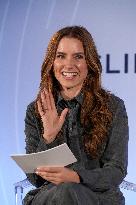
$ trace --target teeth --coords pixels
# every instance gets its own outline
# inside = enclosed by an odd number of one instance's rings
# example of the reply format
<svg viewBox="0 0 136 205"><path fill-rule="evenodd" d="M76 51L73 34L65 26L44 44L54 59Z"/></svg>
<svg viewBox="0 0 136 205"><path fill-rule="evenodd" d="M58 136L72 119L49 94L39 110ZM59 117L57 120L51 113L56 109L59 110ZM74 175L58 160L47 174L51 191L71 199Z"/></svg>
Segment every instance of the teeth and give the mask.
<svg viewBox="0 0 136 205"><path fill-rule="evenodd" d="M63 75L69 77L78 75L77 74L77 72L62 72Z"/></svg>

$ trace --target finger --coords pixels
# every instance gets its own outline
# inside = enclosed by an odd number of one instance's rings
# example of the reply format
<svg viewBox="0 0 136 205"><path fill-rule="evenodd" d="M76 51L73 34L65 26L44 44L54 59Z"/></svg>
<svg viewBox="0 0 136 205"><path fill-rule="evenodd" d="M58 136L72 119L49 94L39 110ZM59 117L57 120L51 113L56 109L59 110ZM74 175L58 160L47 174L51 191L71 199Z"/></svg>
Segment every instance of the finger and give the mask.
<svg viewBox="0 0 136 205"><path fill-rule="evenodd" d="M44 179L48 181L57 181L55 177L48 177L45 175L39 173L38 175Z"/></svg>
<svg viewBox="0 0 136 205"><path fill-rule="evenodd" d="M38 111L41 117L45 114L44 113L41 102L40 101L40 100L37 101Z"/></svg>
<svg viewBox="0 0 136 205"><path fill-rule="evenodd" d="M58 179L50 179L52 178L48 179L49 180L45 179L46 180L50 182L55 184L59 184L63 182L62 181Z"/></svg>
<svg viewBox="0 0 136 205"><path fill-rule="evenodd" d="M58 173L64 168L62 167L38 167L36 171L39 172L45 172L54 173Z"/></svg>
<svg viewBox="0 0 136 205"><path fill-rule="evenodd" d="M55 173L47 172L43 171L43 173L41 170L40 172L36 172L36 174L37 174L44 177L48 178L51 177L55 179L56 177L57 179L57 174Z"/></svg>
<svg viewBox="0 0 136 205"><path fill-rule="evenodd" d="M49 91L50 101L51 103L51 107L54 111L55 109L57 113L57 110L55 104L54 98L52 93L53 92Z"/></svg>
<svg viewBox="0 0 136 205"><path fill-rule="evenodd" d="M36 174L40 176L46 180L49 181L56 181L56 182L61 180L57 177L57 175L56 174L43 172L36 172Z"/></svg>
<svg viewBox="0 0 136 205"><path fill-rule="evenodd" d="M44 179L54 184L58 185L59 184L63 182L57 179L53 179L49 178L48 179Z"/></svg>
<svg viewBox="0 0 136 205"><path fill-rule="evenodd" d="M63 182L53 181L49 181L52 183L56 185L58 185Z"/></svg>
<svg viewBox="0 0 136 205"><path fill-rule="evenodd" d="M56 178L50 177L45 177L47 178L43 178L46 180L56 184L61 183L62 183L62 180Z"/></svg>
<svg viewBox="0 0 136 205"><path fill-rule="evenodd" d="M48 110L48 106L46 96L44 91L42 91L41 94L41 98L43 109L45 112Z"/></svg>
<svg viewBox="0 0 136 205"><path fill-rule="evenodd" d="M46 97L47 109L49 110L53 109L51 107L51 102L50 98L49 93L45 88L44 91Z"/></svg>
<svg viewBox="0 0 136 205"><path fill-rule="evenodd" d="M59 119L60 124L61 128L65 120L66 116L68 112L68 108L65 108L62 112Z"/></svg>

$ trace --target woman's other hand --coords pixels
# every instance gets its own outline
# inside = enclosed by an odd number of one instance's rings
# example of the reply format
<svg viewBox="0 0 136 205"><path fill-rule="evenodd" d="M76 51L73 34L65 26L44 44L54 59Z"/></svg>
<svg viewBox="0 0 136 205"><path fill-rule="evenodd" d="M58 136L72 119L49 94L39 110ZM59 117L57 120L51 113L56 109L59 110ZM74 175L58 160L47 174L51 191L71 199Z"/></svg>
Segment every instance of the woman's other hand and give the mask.
<svg viewBox="0 0 136 205"><path fill-rule="evenodd" d="M71 182L80 183L80 179L78 173L68 168L64 167L39 167L38 169L37 167L36 174L40 176L44 179L53 183L57 185L61 183L67 182Z"/></svg>

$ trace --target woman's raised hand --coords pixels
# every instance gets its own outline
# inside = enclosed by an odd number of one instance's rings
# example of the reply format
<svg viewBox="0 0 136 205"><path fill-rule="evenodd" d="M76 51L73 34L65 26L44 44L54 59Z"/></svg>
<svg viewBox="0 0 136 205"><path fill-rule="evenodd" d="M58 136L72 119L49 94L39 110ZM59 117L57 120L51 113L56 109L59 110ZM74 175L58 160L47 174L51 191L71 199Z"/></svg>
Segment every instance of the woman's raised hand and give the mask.
<svg viewBox="0 0 136 205"><path fill-rule="evenodd" d="M60 116L58 115L54 100L53 96L51 92L44 89L41 93L41 99L38 100L37 104L39 113L41 117L43 124L44 132L43 136L47 143L51 143L56 137L58 133L61 129L64 123L66 115L68 111L68 108L65 108L62 112Z"/></svg>

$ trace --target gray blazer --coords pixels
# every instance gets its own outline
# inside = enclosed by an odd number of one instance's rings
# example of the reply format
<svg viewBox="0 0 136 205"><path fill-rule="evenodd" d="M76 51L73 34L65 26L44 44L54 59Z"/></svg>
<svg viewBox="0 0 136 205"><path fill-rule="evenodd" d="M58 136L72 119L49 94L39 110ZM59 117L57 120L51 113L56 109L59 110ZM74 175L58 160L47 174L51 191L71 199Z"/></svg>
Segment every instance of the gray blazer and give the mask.
<svg viewBox="0 0 136 205"><path fill-rule="evenodd" d="M113 95L111 95L109 106L113 114L113 118L107 140L104 145L100 156L98 159L92 159L88 156L87 156L83 150L83 145L79 146L74 142L75 149L75 153L77 149L77 146L81 148L81 156L78 156L79 159L78 162L71 165L70 168L74 169L79 175L82 183L91 189L91 191L96 192L100 198L101 201L105 202L106 205L106 200L112 200L112 204L124 204L124 198L119 190L119 186L122 181L127 174L128 154L128 120L126 111L123 100ZM41 134L41 125L38 119L35 114L34 107L34 101L28 105L26 113L25 123L26 145L26 153L31 153L46 150L59 144L58 139L48 145L45 142ZM40 177L35 174L26 174L31 183L37 187L39 187L45 183L48 184L48 182L44 180ZM73 154L79 155L78 152Z"/></svg>

